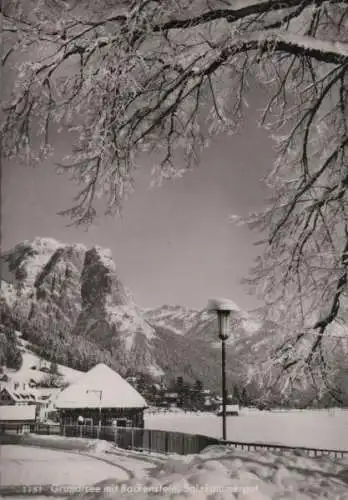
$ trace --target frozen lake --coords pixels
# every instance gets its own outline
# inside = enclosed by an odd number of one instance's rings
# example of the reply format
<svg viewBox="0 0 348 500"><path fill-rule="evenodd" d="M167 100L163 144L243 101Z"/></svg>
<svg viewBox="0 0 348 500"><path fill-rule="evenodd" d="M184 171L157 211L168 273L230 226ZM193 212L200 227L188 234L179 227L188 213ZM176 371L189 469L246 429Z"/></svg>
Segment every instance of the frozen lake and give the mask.
<svg viewBox="0 0 348 500"><path fill-rule="evenodd" d="M348 411L338 411L333 414L326 411L258 412L241 414L236 417L227 417L227 439L233 441L240 441L306 447L343 450L348 450ZM145 427L153 429L192 433L206 435L219 438L222 436L221 419L213 414L183 414L179 413L171 414L148 414L145 419Z"/></svg>
<svg viewBox="0 0 348 500"><path fill-rule="evenodd" d="M109 478L117 478L121 480L127 480L128 475L125 471L101 461L81 455L77 455L54 450L44 449L14 445L5 445L0 447L0 466L1 486L16 485L23 485L23 493L30 493L29 485L52 485L53 488L60 485L71 485L84 487Z"/></svg>

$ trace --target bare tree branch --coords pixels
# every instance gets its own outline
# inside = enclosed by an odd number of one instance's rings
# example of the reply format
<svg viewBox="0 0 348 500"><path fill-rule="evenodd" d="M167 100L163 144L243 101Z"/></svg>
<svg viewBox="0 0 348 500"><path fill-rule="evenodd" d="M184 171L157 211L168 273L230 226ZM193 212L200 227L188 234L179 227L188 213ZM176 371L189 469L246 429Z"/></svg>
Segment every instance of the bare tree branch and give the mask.
<svg viewBox="0 0 348 500"><path fill-rule="evenodd" d="M347 3L343 0L247 0L236 7L232 0L210 3L204 0L139 0L109 3L103 0L75 2L44 2L37 0L18 0L2 3L3 34L6 44L2 64L14 66L17 72L11 94L2 103L3 119L1 125L4 156L39 162L53 151L50 129L57 125L69 129L74 145L60 167L77 181L80 189L68 214L74 223L90 223L96 214L95 197L99 195L106 214L116 213L134 186L134 172L139 166L139 154L155 152L159 162L153 169L158 179L181 175L199 160L200 154L214 134L237 132L243 119L247 94L258 81L269 95L259 120L275 140L276 160L267 180L272 197L263 212L250 216L246 224L263 234L263 252L257 260L249 281L265 303L266 316L279 324L286 337L276 354L288 371L294 370L291 384L295 385L302 367L309 377L318 372L317 365L321 365L324 384L327 365L325 359L333 326L340 315L347 292L347 228L348 100L348 52Z"/></svg>

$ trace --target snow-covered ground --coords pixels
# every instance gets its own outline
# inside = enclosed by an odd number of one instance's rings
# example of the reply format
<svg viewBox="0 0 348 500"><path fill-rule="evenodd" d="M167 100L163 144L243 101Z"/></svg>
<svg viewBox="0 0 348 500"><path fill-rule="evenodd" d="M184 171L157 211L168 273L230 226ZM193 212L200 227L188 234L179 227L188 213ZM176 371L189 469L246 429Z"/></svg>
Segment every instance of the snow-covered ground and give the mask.
<svg viewBox="0 0 348 500"><path fill-rule="evenodd" d="M293 455L284 455L271 453L241 452L232 451L221 447L212 447L199 455L184 457L172 457L153 471L147 480L140 482L136 479L132 479L125 484L118 486L118 491L114 492L113 499L130 498L137 500L143 500L155 497L159 500L171 498L178 500L254 500L281 499L305 500L327 498L338 500L348 499L347 472L347 464L340 464L324 459L315 461L311 459ZM104 493L102 497L107 498Z"/></svg>
<svg viewBox="0 0 348 500"><path fill-rule="evenodd" d="M128 480L128 475L125 471L114 466L83 455L72 454L60 451L13 445L1 446L0 463L1 485L23 485L23 493L25 493L25 486L36 485L91 485L97 482L111 477L120 480Z"/></svg>
<svg viewBox="0 0 348 500"><path fill-rule="evenodd" d="M110 444L100 442L90 446L90 452L95 454L95 458L112 458L116 466L118 464L138 472L130 478L125 478L117 467L109 469L107 465L92 460L88 462L83 454L77 456L37 449L7 446L3 447L1 460L5 460L5 467L13 466L15 471L20 471L21 463L26 461L29 466L28 472L23 472L25 481L32 480L37 484L43 483L80 485L81 491L75 495L70 494L68 497L81 500L90 498L82 485L90 485L96 477L99 482L94 487L93 499L121 500L125 499L144 500L155 498L161 500L310 500L317 499L348 500L348 459L333 460L326 457L313 459L297 454L290 453L252 452L232 450L222 446L209 447L199 455L181 456L171 456L156 461L156 456L114 449L114 456ZM18 473L11 479L18 484L21 477ZM7 475L6 484L11 483ZM48 498L35 496L41 500ZM92 470L89 463L94 463ZM3 468L1 476L5 477ZM60 491L57 485L56 493Z"/></svg>
<svg viewBox="0 0 348 500"><path fill-rule="evenodd" d="M333 413L326 411L309 411L250 412L227 418L227 439L233 441L253 442L314 448L348 450L348 411L337 411ZM145 428L200 434L220 438L222 433L222 419L213 414L207 414L179 413L145 414Z"/></svg>

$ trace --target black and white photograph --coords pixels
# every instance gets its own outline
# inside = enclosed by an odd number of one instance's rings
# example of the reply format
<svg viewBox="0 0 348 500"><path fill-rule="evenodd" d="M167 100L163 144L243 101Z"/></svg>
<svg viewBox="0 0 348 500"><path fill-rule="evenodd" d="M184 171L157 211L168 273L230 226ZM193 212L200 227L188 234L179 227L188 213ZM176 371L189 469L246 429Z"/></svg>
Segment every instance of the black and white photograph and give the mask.
<svg viewBox="0 0 348 500"><path fill-rule="evenodd" d="M0 500L348 500L348 0L0 0L0 271Z"/></svg>

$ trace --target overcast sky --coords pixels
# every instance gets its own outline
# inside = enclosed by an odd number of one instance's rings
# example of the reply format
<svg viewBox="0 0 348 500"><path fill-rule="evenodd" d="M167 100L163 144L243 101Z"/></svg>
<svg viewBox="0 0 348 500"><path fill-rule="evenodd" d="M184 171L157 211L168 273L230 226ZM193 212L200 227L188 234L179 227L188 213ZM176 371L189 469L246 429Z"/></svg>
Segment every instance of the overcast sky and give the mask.
<svg viewBox="0 0 348 500"><path fill-rule="evenodd" d="M77 188L65 177L57 176L52 165L48 163L34 169L16 164L4 165L2 185L2 247L4 251L21 241L39 236L52 237L67 243L83 243L89 246L97 244L111 249L121 277L132 292L136 303L142 307L153 307L166 304L203 308L211 296L227 296L244 309L252 309L256 304L255 299L247 294L240 281L247 273L257 250L252 244L259 237L245 228L237 228L227 220L231 213L245 214L262 206L267 194L261 181L272 162L272 145L265 133L256 127L255 115L252 111L241 135L234 137L219 137L205 153L199 167L178 181L166 183L162 188L150 189L149 182L150 158L142 167L137 178L136 191L125 205L122 218L101 217L89 231L67 227L69 220L56 215L58 211L68 207ZM63 139L56 147L66 153Z"/></svg>

